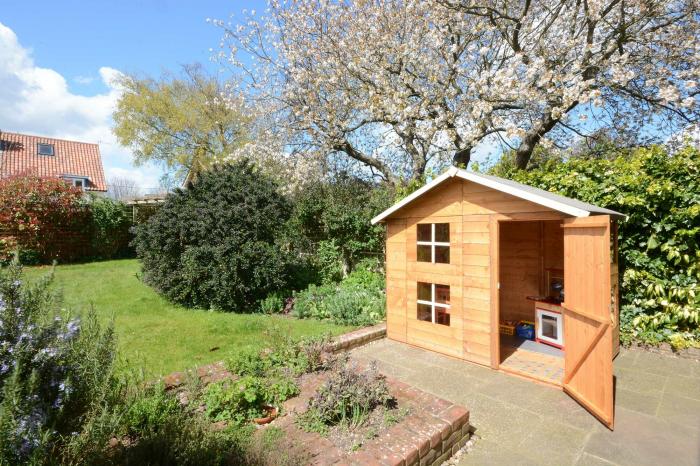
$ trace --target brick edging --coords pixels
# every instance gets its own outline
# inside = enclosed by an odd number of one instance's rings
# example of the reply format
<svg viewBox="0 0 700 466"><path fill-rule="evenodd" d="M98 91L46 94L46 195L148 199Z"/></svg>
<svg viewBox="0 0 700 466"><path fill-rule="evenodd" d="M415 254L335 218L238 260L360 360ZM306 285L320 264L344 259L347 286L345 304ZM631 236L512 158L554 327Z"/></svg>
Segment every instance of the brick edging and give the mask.
<svg viewBox="0 0 700 466"><path fill-rule="evenodd" d="M362 328L339 336L333 339L329 346L329 350L334 353L344 351L348 351L371 342L386 337L386 323L384 322L373 326Z"/></svg>

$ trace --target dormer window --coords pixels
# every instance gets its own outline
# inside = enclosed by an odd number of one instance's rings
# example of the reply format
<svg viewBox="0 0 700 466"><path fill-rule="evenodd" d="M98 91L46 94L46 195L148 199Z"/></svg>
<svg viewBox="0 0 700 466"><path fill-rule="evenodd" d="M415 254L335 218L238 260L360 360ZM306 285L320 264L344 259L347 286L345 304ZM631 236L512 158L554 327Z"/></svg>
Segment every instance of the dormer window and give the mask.
<svg viewBox="0 0 700 466"><path fill-rule="evenodd" d="M435 224L417 224L417 260L420 262L428 262L450 264L450 234L449 223L439 223Z"/></svg>
<svg viewBox="0 0 700 466"><path fill-rule="evenodd" d="M60 177L62 178L72 186L78 188L82 190L86 190L88 186L88 178L79 176L71 175L64 175Z"/></svg>
<svg viewBox="0 0 700 466"><path fill-rule="evenodd" d="M52 144L42 143L38 143L37 146L38 154L41 155L47 156L51 156L55 155L54 150L54 145Z"/></svg>

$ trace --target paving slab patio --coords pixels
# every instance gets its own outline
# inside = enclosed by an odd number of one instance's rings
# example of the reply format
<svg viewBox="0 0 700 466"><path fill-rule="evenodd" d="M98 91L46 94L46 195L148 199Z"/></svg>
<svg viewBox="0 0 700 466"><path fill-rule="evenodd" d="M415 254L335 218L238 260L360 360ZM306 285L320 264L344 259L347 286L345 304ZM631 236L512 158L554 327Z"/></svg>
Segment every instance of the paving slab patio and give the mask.
<svg viewBox="0 0 700 466"><path fill-rule="evenodd" d="M394 341L383 339L352 351L352 357L362 361L376 360L382 371L396 378L455 403L466 406L470 411L470 423L475 427L478 438L472 451L460 459L459 465L603 465L636 466L653 465L700 466L700 362L656 354L634 349L622 349L614 364L616 380L615 430L611 432L599 423L579 405L560 390Z"/></svg>

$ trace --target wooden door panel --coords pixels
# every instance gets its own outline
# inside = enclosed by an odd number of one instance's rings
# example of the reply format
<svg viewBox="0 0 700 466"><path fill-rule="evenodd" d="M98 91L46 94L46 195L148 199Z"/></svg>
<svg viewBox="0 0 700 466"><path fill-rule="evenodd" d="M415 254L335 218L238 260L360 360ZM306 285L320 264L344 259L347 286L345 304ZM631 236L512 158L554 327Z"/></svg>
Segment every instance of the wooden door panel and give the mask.
<svg viewBox="0 0 700 466"><path fill-rule="evenodd" d="M565 286L564 319L565 371L563 384L564 390L612 430L614 423L613 374L612 364L613 354L613 312L611 316L611 266L610 243L610 218L606 216L564 219L564 282Z"/></svg>

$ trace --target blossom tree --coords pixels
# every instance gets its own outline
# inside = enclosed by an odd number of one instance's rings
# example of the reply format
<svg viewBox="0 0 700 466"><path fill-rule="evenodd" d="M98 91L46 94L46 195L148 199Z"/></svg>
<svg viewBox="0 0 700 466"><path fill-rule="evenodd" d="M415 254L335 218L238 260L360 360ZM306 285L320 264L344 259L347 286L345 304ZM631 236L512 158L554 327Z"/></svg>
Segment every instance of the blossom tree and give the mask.
<svg viewBox="0 0 700 466"><path fill-rule="evenodd" d="M247 95L264 111L288 144L303 151L332 156L351 166L359 166L387 182L420 178L431 164L468 164L477 145L496 141L516 151L518 167L525 168L536 145L552 143L562 147L593 135L603 126L622 133L655 136L699 120L698 92L700 44L698 0L604 0L533 2L526 0L502 0L486 3L469 0L390 0L342 2L307 0L287 2L272 0L262 18L251 10L240 22L215 22L225 30L219 57L228 62Z"/></svg>

